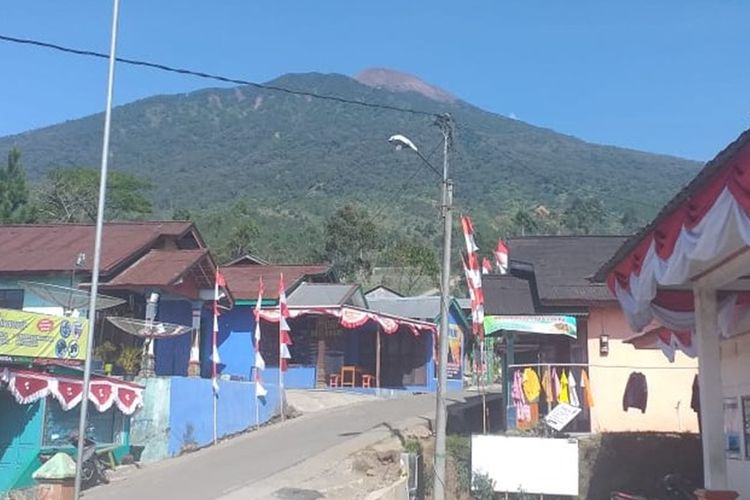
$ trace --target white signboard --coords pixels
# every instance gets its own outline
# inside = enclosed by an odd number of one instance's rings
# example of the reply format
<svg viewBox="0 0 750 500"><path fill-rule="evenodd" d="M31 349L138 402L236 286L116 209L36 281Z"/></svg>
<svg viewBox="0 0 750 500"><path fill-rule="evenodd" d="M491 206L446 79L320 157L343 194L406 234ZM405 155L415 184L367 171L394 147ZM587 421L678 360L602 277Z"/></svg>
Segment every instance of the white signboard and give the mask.
<svg viewBox="0 0 750 500"><path fill-rule="evenodd" d="M578 496L579 491L578 444L576 440L527 437L511 437L492 435L473 435L472 439L471 460L473 477L478 473L487 474L495 483L495 492L524 492L533 494Z"/></svg>
<svg viewBox="0 0 750 500"><path fill-rule="evenodd" d="M545 422L554 429L559 432L581 412L581 408L565 403L559 403L545 418Z"/></svg>

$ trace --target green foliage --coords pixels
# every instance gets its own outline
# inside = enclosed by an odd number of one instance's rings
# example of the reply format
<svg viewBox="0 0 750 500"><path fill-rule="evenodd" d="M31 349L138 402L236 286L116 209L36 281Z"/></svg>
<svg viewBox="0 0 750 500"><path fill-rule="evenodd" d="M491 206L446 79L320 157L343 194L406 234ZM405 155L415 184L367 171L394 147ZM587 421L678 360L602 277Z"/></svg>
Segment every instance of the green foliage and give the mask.
<svg viewBox="0 0 750 500"><path fill-rule="evenodd" d="M446 446L448 454L454 463L456 474L458 491L456 496L462 492L470 491L472 489L471 468L471 442L470 437L452 434L447 436L446 442Z"/></svg>
<svg viewBox="0 0 750 500"><path fill-rule="evenodd" d="M8 154L7 165L5 169L0 171L0 223L22 223L33 222L34 218L34 212L29 203L29 192L26 182L26 176L20 161L21 154L18 149L12 148Z"/></svg>
<svg viewBox="0 0 750 500"><path fill-rule="evenodd" d="M374 258L382 245L381 232L365 210L354 205L348 204L337 210L328 218L325 224L325 240L323 258L332 264L335 272L345 280L353 282L362 282L371 274Z"/></svg>
<svg viewBox="0 0 750 500"><path fill-rule="evenodd" d="M179 221L193 221L193 216L190 210L186 208L179 208L173 211L172 220Z"/></svg>
<svg viewBox="0 0 750 500"><path fill-rule="evenodd" d="M108 340L96 346L94 350L94 357L99 360L105 363L112 363L116 361L116 355L118 348L111 342Z"/></svg>
<svg viewBox="0 0 750 500"><path fill-rule="evenodd" d="M576 196L565 210L563 217L563 224L567 229L576 234L590 234L602 228L607 216L607 212L601 200L592 196L580 197Z"/></svg>
<svg viewBox="0 0 750 500"><path fill-rule="evenodd" d="M49 172L45 181L38 190L39 207L42 218L50 222L95 222L97 214L99 193L100 172L95 169L76 167L74 168L59 168ZM129 173L114 171L108 174L105 219L113 220L137 219L152 213L152 206L148 196L153 186L149 181L141 179Z"/></svg>
<svg viewBox="0 0 750 500"><path fill-rule="evenodd" d="M437 286L440 269L437 255L434 249L426 244L415 240L403 240L397 242L386 250L381 257L382 264L393 267L395 275L395 281L386 285L406 295L410 295L423 289L426 282L430 286Z"/></svg>
<svg viewBox="0 0 750 500"><path fill-rule="evenodd" d="M474 478L472 492L472 498L475 500L495 500L497 496L494 490L495 486L495 481L487 474L478 472L474 474Z"/></svg>
<svg viewBox="0 0 750 500"><path fill-rule="evenodd" d="M142 358L142 348L133 346L122 346L118 357L115 363L118 367L122 368L125 373L129 375L136 375L140 369Z"/></svg>

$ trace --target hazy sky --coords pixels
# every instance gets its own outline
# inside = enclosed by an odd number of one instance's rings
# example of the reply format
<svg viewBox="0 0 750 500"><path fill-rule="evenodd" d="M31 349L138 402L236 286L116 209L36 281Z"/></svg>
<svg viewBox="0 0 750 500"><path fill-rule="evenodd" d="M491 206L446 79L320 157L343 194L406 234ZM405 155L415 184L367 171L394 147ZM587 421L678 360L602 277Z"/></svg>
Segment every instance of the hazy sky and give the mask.
<svg viewBox="0 0 750 500"><path fill-rule="evenodd" d="M750 66L748 62L750 2L630 1L615 2L455 1L420 0L408 1L267 1L121 0L119 56L146 59L262 82L285 73L314 71L352 74L371 66L389 67L412 73L482 108L592 141L707 160L747 127L750 121ZM107 62L0 42L0 135L16 133L103 110ZM107 52L112 2L107 0L0 0L0 34L31 38ZM155 94L178 93L213 85L194 78L119 66L115 91L118 104Z"/></svg>

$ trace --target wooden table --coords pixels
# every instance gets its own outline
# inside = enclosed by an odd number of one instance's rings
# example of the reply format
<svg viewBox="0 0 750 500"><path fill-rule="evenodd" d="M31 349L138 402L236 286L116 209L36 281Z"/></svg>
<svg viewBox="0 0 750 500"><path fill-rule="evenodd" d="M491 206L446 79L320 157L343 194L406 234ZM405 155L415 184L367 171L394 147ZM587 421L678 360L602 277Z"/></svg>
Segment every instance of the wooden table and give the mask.
<svg viewBox="0 0 750 500"><path fill-rule="evenodd" d="M361 374L361 369L354 365L344 365L341 369L341 387L356 387L358 378Z"/></svg>

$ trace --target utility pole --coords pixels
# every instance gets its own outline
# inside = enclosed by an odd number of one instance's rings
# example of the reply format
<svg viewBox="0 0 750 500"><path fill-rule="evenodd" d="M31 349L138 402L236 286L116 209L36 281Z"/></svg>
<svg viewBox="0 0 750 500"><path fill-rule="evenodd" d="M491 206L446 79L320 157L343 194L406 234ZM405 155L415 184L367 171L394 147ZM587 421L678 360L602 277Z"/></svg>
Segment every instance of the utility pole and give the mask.
<svg viewBox="0 0 750 500"><path fill-rule="evenodd" d="M453 184L449 177L449 151L452 141L452 120L449 114L439 116L436 122L444 135L442 189L442 211L444 231L443 240L443 256L441 280L441 311L438 340L439 346L438 381L436 409L434 467L433 500L445 500L447 407L446 402L448 347L451 254L452 218Z"/></svg>

